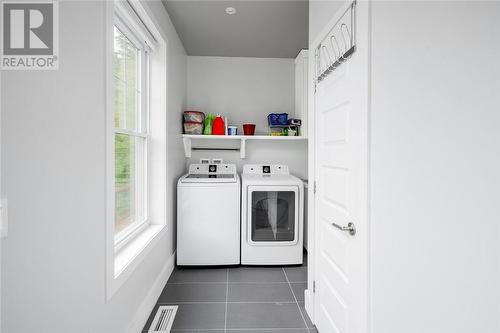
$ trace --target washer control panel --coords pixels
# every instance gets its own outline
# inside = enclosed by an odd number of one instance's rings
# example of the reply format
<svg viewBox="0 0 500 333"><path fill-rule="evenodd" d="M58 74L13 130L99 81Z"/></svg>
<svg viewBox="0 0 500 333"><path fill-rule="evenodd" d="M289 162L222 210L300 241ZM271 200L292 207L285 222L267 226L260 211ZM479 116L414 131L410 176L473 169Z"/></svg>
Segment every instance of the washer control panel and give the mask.
<svg viewBox="0 0 500 333"><path fill-rule="evenodd" d="M235 164L191 164L189 167L189 174L208 174L212 175L225 174L231 174L235 175L237 173Z"/></svg>

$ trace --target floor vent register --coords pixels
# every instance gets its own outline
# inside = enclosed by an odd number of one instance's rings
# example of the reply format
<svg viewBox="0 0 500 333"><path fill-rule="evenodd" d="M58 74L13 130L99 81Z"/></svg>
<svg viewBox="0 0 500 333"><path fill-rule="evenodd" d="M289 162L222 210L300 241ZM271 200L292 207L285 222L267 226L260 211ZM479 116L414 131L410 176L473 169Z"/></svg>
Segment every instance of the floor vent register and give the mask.
<svg viewBox="0 0 500 333"><path fill-rule="evenodd" d="M178 307L179 306L160 306L158 309L154 319L150 327L148 332L152 333L153 332L157 332L166 333L170 332Z"/></svg>

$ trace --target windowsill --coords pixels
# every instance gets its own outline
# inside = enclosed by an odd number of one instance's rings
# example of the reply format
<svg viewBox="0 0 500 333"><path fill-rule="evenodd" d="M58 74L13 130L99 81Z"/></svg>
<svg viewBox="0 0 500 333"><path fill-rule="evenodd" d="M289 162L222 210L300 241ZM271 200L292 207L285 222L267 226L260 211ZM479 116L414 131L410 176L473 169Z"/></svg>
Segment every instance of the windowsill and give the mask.
<svg viewBox="0 0 500 333"><path fill-rule="evenodd" d="M137 223L129 229L127 229L120 234L114 238L115 242L115 253L119 253L127 246L129 242L134 240L138 236L146 229L150 226L150 222L146 220L140 223Z"/></svg>
<svg viewBox="0 0 500 333"><path fill-rule="evenodd" d="M134 239L130 241L115 254L114 259L114 277L109 290L108 291L108 299L120 288L145 258L158 241L166 232L166 225L159 225L151 224L140 232Z"/></svg>
<svg viewBox="0 0 500 333"><path fill-rule="evenodd" d="M126 245L119 250L115 255L115 279L119 278L121 274L126 273L127 269L137 265L144 259L145 255L140 255L149 250L148 248L153 246L153 241L161 232L164 229L165 225L157 225L151 224Z"/></svg>

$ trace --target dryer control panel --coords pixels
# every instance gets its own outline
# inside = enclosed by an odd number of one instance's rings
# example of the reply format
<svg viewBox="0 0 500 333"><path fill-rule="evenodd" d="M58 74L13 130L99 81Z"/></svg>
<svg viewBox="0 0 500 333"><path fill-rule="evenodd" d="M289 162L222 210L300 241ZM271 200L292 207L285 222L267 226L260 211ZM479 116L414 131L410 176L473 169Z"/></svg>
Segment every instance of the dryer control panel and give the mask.
<svg viewBox="0 0 500 333"><path fill-rule="evenodd" d="M268 175L289 175L289 169L287 165L265 164L259 164L257 165L244 165L243 172L245 174Z"/></svg>

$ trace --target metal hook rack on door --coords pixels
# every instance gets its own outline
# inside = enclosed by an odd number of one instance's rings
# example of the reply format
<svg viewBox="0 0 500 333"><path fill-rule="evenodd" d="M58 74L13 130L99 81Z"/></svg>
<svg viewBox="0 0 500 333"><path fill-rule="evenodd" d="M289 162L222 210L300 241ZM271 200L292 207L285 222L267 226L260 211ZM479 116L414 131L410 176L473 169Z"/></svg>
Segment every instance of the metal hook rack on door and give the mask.
<svg viewBox="0 0 500 333"><path fill-rule="evenodd" d="M355 8L356 2L354 1L346 10L318 46L315 51L316 63L316 83L318 83L324 79L350 57L356 51L355 26Z"/></svg>

